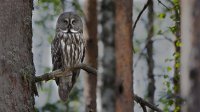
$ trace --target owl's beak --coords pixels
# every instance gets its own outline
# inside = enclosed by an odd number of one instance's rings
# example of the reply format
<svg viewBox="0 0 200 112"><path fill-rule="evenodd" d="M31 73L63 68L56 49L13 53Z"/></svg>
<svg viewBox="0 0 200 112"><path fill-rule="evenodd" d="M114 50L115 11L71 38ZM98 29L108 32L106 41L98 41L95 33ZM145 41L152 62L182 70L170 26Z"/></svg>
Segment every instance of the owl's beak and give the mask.
<svg viewBox="0 0 200 112"><path fill-rule="evenodd" d="M74 30L70 24L67 29L66 28L67 33L77 33L79 31Z"/></svg>

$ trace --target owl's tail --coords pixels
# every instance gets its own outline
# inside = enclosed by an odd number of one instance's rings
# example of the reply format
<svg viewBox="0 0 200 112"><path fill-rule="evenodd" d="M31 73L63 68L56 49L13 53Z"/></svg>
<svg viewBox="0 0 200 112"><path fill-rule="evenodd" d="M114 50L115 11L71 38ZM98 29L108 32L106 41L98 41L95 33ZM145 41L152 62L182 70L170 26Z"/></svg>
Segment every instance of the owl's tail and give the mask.
<svg viewBox="0 0 200 112"><path fill-rule="evenodd" d="M61 100L65 102L67 101L71 90L72 90L73 87L79 74L79 71L71 73L72 75L68 77L61 77L57 80L59 80L58 83L59 89L58 87L58 92Z"/></svg>

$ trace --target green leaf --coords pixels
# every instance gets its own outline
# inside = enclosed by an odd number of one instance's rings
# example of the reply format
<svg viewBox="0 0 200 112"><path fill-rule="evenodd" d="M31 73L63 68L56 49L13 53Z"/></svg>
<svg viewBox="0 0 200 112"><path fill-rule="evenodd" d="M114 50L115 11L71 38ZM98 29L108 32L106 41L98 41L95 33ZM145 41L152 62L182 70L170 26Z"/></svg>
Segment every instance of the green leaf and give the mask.
<svg viewBox="0 0 200 112"><path fill-rule="evenodd" d="M176 68L180 68L180 63L176 63L175 66Z"/></svg>
<svg viewBox="0 0 200 112"><path fill-rule="evenodd" d="M173 69L169 66L167 68L168 73L169 72Z"/></svg>
<svg viewBox="0 0 200 112"><path fill-rule="evenodd" d="M176 33L177 29L177 27L175 26L171 26L173 27L169 27L169 28L172 33Z"/></svg>
<svg viewBox="0 0 200 112"><path fill-rule="evenodd" d="M175 108L174 112L179 112L180 110L180 106L179 106L175 107Z"/></svg>
<svg viewBox="0 0 200 112"><path fill-rule="evenodd" d="M162 13L158 14L158 16L160 19L164 19L166 16L166 14L165 13Z"/></svg>
<svg viewBox="0 0 200 112"><path fill-rule="evenodd" d="M181 47L182 46L182 42L178 41L176 42L176 46Z"/></svg>
<svg viewBox="0 0 200 112"><path fill-rule="evenodd" d="M180 58L180 56L181 56L179 52L177 52L173 54L175 59Z"/></svg>

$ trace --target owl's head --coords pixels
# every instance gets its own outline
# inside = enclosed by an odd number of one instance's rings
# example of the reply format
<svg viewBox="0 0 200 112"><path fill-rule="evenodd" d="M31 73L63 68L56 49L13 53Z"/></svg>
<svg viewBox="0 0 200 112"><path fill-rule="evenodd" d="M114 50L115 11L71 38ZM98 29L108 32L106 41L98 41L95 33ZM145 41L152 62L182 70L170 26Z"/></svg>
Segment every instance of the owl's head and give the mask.
<svg viewBox="0 0 200 112"><path fill-rule="evenodd" d="M65 12L63 13L62 13L59 17L57 21L56 30L61 31L65 33L78 33L83 32L83 24L81 18L76 14L72 12Z"/></svg>

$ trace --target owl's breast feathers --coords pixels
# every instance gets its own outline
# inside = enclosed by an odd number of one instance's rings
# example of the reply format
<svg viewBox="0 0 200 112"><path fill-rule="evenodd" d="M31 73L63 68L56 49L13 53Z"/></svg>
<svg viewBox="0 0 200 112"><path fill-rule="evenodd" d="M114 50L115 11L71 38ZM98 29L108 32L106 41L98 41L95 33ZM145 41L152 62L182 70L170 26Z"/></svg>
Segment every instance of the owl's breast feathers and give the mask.
<svg viewBox="0 0 200 112"><path fill-rule="evenodd" d="M84 44L83 35L82 33L65 33L61 32L63 33L57 33L52 43L52 47L51 52L52 50L52 56L53 70L59 69L65 67L72 67L76 65L81 63L83 61L85 50ZM59 94L60 98L64 101L66 101L71 90L76 81L77 78L79 74L79 70L76 71L74 71L68 74L68 75L71 74L73 75L69 77L64 77L56 78L56 82L59 86Z"/></svg>
<svg viewBox="0 0 200 112"><path fill-rule="evenodd" d="M84 56L84 52L85 48L84 45L83 34L81 33L67 33L59 32L58 34L57 32L56 38L53 40L52 45L52 56L53 66L55 66L54 70L62 67L73 66L79 64L83 61Z"/></svg>

